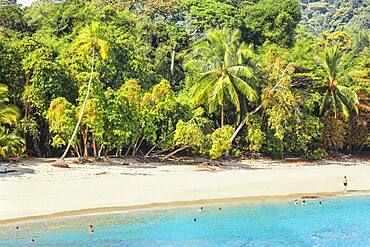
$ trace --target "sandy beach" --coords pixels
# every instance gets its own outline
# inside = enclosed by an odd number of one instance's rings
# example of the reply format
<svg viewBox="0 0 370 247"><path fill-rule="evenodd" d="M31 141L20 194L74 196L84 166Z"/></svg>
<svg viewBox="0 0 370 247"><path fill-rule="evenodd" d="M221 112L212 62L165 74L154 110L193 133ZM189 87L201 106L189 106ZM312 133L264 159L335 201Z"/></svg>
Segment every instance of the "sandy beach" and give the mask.
<svg viewBox="0 0 370 247"><path fill-rule="evenodd" d="M56 168L51 166L53 160L43 159L22 160L8 169L18 170L14 173L0 174L0 224L24 220L39 219L100 212L120 211L141 208L166 207L219 203L245 203L257 201L264 201L285 200L306 195L332 196L339 195L343 188L342 180L344 175L348 176L349 184L349 190L356 191L348 194L370 194L370 170L369 161L364 159L330 160L314 162L300 162L278 161L266 159L253 159L222 162L222 165L211 166L175 162L151 162L145 163L135 160L112 159L110 163L104 164L91 163L87 164L75 164L70 161L71 169Z"/></svg>

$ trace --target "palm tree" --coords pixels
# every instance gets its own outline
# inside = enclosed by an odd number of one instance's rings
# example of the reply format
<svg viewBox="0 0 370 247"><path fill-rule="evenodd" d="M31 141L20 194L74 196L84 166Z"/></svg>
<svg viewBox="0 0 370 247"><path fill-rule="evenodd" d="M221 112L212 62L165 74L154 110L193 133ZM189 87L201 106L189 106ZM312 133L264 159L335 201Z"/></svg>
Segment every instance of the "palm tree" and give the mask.
<svg viewBox="0 0 370 247"><path fill-rule="evenodd" d="M358 105L359 103L357 95L354 91L347 87L337 84L345 80L343 73L341 60L343 56L343 52L340 51L339 45L333 45L335 46L328 47L320 54L318 60L320 65L323 69L325 74L325 84L326 90L323 101L320 106L320 114L322 114L324 110L330 107L334 114L334 116L336 119L338 110L341 111L345 119L348 119L351 111L358 113L357 103Z"/></svg>
<svg viewBox="0 0 370 247"><path fill-rule="evenodd" d="M11 106L7 105L9 100L7 96L8 91L8 87L6 85L0 84L0 124L12 125L12 124L16 123L20 116L18 108L15 106ZM21 151L23 140L13 133L10 132L9 129L4 126L0 126L0 158L4 158L8 155L10 151L19 153L23 152Z"/></svg>
<svg viewBox="0 0 370 247"><path fill-rule="evenodd" d="M89 96L89 94L93 77L94 69L95 54L96 50L103 60L107 58L108 48L107 42L99 38L101 35L98 23L94 22L91 25L83 29L80 35L76 39L72 47L77 51L83 54L89 53L90 51L92 55L91 60L91 71L86 94L78 120L73 133L67 146L64 152L59 161L59 162L63 162L63 161L67 154L77 133L80 124L84 113Z"/></svg>
<svg viewBox="0 0 370 247"><path fill-rule="evenodd" d="M18 108L14 106L9 106L5 104L9 101L7 95L8 91L8 87L6 85L0 84L0 123L5 124L14 124L17 120L19 117L19 113Z"/></svg>
<svg viewBox="0 0 370 247"><path fill-rule="evenodd" d="M245 96L249 101L254 102L258 100L258 95L257 91L252 83L254 76L254 72L252 68L252 61L253 53L250 47L240 41L241 37L240 31L231 31L224 29L211 31L206 34L206 39L195 47L192 58L187 65L198 73L199 79L194 88L192 96L196 104L202 104L208 101L209 111L213 112L218 105L221 109L221 126L224 126L224 114L225 100L228 99L235 107L237 112L240 112L241 106L241 96Z"/></svg>

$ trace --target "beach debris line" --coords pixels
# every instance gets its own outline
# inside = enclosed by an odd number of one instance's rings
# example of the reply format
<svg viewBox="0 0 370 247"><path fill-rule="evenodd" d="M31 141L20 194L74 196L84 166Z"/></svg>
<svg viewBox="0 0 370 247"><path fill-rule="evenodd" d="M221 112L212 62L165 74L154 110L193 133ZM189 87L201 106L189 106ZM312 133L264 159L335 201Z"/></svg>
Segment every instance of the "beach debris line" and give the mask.
<svg viewBox="0 0 370 247"><path fill-rule="evenodd" d="M222 167L227 167L224 164L220 163L213 163L207 162L203 162L197 165L198 168L213 170L214 170L218 169Z"/></svg>
<svg viewBox="0 0 370 247"><path fill-rule="evenodd" d="M53 167L62 168L70 168L70 167L66 162L64 159L59 159L55 161L52 165Z"/></svg>

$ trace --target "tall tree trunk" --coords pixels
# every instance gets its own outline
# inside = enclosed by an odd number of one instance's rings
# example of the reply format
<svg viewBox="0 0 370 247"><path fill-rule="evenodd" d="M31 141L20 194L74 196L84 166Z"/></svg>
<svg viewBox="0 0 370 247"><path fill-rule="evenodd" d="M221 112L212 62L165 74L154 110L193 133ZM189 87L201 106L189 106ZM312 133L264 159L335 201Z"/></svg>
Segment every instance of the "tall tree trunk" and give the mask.
<svg viewBox="0 0 370 247"><path fill-rule="evenodd" d="M174 71L175 64L176 48L176 44L174 44L173 47L172 51L171 64L170 70L171 72L171 76L173 80L175 74Z"/></svg>
<svg viewBox="0 0 370 247"><path fill-rule="evenodd" d="M85 99L80 113L78 121L76 125L73 133L65 151L61 157L60 159L64 159L66 156L69 150L76 135L84 113L89 95L90 90L93 77L94 67L94 61L95 51L93 46L92 55L92 62L91 67L90 78L88 84L88 86Z"/></svg>
<svg viewBox="0 0 370 247"><path fill-rule="evenodd" d="M221 103L221 127L225 126L224 125L224 103Z"/></svg>
<svg viewBox="0 0 370 247"><path fill-rule="evenodd" d="M95 138L92 138L92 143L94 155L94 158L98 157L97 156L97 149L96 145Z"/></svg>
<svg viewBox="0 0 370 247"><path fill-rule="evenodd" d="M84 159L88 159L88 155L87 140L88 130L89 129L85 128L82 130L82 134L84 149Z"/></svg>

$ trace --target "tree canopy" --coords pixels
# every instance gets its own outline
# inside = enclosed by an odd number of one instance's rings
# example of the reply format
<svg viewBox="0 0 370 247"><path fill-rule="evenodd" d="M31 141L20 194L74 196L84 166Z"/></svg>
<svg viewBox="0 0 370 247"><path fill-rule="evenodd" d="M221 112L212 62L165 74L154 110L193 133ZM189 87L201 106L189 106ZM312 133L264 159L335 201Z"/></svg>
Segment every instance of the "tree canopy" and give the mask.
<svg viewBox="0 0 370 247"><path fill-rule="evenodd" d="M65 155L86 158L99 158L110 155L125 156L162 154L166 157L191 153L216 159L226 155L234 156L260 153L276 157L298 155L310 158L322 158L332 151L355 152L370 148L369 120L370 108L370 41L368 1L320 0L244 0L240 1L222 0L197 1L193 0L127 0L123 1L97 0L35 1L29 8L12 4L8 1L0 0L0 157L25 156L61 156L70 141L71 149Z"/></svg>

